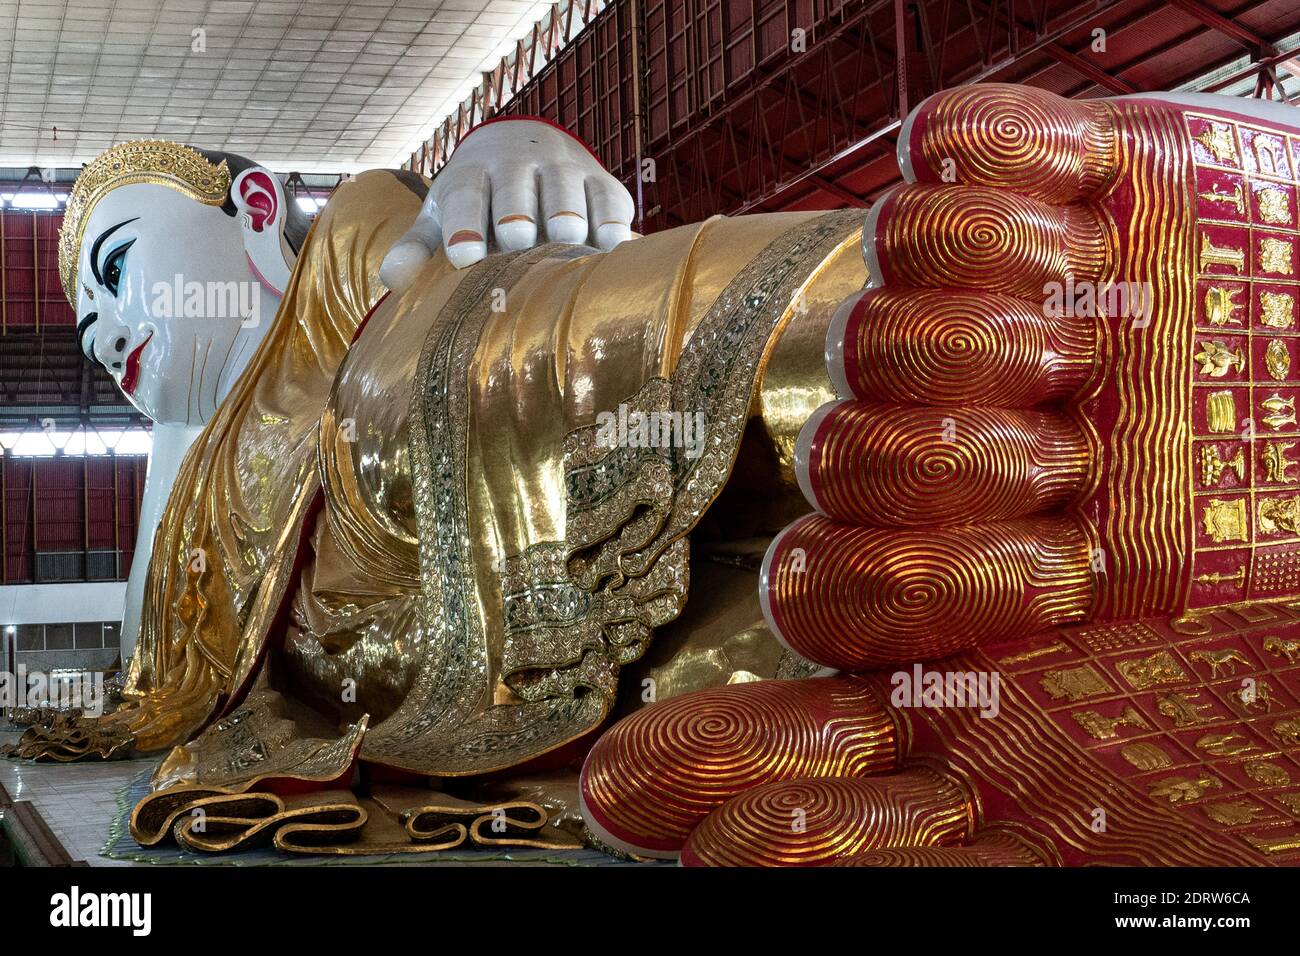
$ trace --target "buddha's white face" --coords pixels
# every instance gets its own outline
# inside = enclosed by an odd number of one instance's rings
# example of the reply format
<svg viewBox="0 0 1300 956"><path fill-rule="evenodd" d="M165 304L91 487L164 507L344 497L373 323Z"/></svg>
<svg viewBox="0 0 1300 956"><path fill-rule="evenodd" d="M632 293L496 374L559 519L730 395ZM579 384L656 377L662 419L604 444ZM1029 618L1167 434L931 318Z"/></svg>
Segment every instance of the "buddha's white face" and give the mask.
<svg viewBox="0 0 1300 956"><path fill-rule="evenodd" d="M133 184L116 188L95 204L83 234L77 280L77 316L83 352L103 364L138 410L156 422L195 425L208 420L272 319L263 290L248 262L238 219L162 185Z"/></svg>

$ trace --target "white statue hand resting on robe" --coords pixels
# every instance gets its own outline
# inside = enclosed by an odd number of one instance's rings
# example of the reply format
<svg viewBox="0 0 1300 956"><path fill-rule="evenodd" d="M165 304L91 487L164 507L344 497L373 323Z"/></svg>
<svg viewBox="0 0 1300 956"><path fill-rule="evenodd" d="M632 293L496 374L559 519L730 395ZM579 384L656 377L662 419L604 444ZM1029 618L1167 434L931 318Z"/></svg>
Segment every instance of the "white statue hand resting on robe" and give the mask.
<svg viewBox="0 0 1300 956"><path fill-rule="evenodd" d="M542 241L583 244L607 250L630 238L635 205L625 187L606 170L584 144L560 128L539 120L506 117L483 124L464 137L446 166L434 180L417 221L387 255L380 276L390 289L403 292L421 267L440 246L454 266L461 269L486 257L489 235L503 252L527 249Z"/></svg>

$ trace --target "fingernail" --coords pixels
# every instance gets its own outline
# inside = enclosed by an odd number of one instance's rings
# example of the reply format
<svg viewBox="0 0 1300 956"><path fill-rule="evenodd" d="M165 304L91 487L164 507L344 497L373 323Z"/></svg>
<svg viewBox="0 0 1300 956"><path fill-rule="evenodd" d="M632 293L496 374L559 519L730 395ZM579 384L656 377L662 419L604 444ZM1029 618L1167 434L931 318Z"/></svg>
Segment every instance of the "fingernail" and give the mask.
<svg viewBox="0 0 1300 956"><path fill-rule="evenodd" d="M517 251L531 247L536 244L538 230L532 219L526 216L508 217L511 221L502 220L498 224L495 231L498 244L504 251Z"/></svg>
<svg viewBox="0 0 1300 956"><path fill-rule="evenodd" d="M446 254L448 259L454 267L461 268L475 263L481 260L486 256L487 250L486 242L481 241L462 241L447 245Z"/></svg>
<svg viewBox="0 0 1300 956"><path fill-rule="evenodd" d="M632 231L625 223L611 221L600 224L595 232L598 245L605 250L611 249L617 245L632 238Z"/></svg>
<svg viewBox="0 0 1300 956"><path fill-rule="evenodd" d="M548 236L552 241L575 244L584 243L587 238L588 230L586 218L572 211L561 211L548 218L547 229Z"/></svg>

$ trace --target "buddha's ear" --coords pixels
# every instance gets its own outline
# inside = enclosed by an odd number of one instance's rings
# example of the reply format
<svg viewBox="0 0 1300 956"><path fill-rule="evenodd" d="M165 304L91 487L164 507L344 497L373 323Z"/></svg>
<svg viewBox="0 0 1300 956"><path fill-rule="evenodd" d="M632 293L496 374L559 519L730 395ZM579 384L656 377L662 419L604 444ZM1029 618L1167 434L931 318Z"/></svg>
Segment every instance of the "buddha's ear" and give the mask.
<svg viewBox="0 0 1300 956"><path fill-rule="evenodd" d="M231 185L231 198L237 208L246 252L250 265L259 280L277 295L282 295L292 270L293 254L285 238L287 219L287 197L279 178L264 167L253 167L241 173Z"/></svg>

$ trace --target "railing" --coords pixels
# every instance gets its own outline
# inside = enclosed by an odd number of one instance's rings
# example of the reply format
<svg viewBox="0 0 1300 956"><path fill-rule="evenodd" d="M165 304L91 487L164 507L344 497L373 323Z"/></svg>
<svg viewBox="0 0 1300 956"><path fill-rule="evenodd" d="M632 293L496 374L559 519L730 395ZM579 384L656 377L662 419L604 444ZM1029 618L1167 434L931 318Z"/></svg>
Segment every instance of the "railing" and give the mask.
<svg viewBox="0 0 1300 956"><path fill-rule="evenodd" d="M528 36L518 40L513 51L505 56L493 70L482 72L482 81L461 104L440 123L429 138L410 157L403 167L429 176L441 168L464 134L479 123L493 115L534 79L608 4L608 0L566 0L552 5L547 15L536 23Z"/></svg>
<svg viewBox="0 0 1300 956"><path fill-rule="evenodd" d="M499 114L530 114L551 120L586 141L636 198L638 232L651 232L725 213L865 206L897 181L896 140L904 116L927 94L953 86L992 80L1033 85L1073 97L1121 94L1174 86L1242 92L1253 76L1255 96L1285 95L1278 80L1299 52L1300 7L1281 4L1253 28L1190 0L1136 9L1121 0L759 0L620 0L607 4L565 4L525 42L525 51L541 49L545 63L509 56L411 157L408 167L428 176L437 171L461 137L475 124Z"/></svg>
<svg viewBox="0 0 1300 956"><path fill-rule="evenodd" d="M112 581L126 579L133 551L96 549L84 551L35 552L34 583Z"/></svg>

